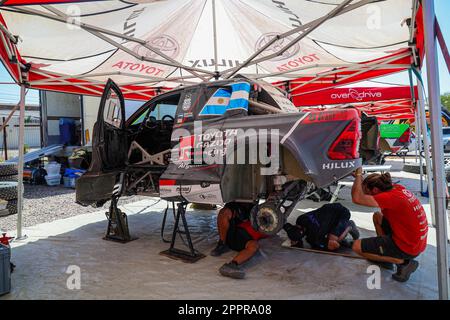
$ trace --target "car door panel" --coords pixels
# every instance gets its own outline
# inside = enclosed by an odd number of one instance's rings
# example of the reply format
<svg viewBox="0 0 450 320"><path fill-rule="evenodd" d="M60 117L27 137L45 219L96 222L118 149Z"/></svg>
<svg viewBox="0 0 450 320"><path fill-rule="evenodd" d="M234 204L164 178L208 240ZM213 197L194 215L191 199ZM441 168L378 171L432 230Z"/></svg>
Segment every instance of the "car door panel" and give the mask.
<svg viewBox="0 0 450 320"><path fill-rule="evenodd" d="M127 134L125 128L125 105L122 93L119 88L112 80L108 80L100 102L98 117L93 129L92 159L91 164L87 172L77 180L76 187L76 194L77 202L84 205L92 204L97 201L104 201L110 199L118 173L124 169L127 159Z"/></svg>

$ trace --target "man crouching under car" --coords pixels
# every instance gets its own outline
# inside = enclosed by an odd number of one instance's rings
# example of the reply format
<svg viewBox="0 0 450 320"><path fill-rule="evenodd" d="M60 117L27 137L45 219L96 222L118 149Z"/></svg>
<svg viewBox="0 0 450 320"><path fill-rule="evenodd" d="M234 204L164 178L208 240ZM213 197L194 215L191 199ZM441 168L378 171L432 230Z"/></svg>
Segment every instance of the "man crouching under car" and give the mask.
<svg viewBox="0 0 450 320"><path fill-rule="evenodd" d="M255 255L259 248L258 240L267 236L254 230L249 219L251 209L256 204L252 203L229 202L219 212L217 219L218 230L220 238L216 246L211 252L211 256L220 256L231 249L239 253L228 263L225 263L219 270L220 274L224 276L242 280L245 276L245 272L241 266L245 262Z"/></svg>
<svg viewBox="0 0 450 320"><path fill-rule="evenodd" d="M359 239L359 232L354 222L350 219L351 215L350 211L339 203L324 204L321 208L309 212L298 217L295 226L287 222L283 227L291 241L291 246L296 247L303 248L303 239L304 237L313 250L336 251L342 246L347 247L351 247L352 242L346 239L349 233L354 240Z"/></svg>

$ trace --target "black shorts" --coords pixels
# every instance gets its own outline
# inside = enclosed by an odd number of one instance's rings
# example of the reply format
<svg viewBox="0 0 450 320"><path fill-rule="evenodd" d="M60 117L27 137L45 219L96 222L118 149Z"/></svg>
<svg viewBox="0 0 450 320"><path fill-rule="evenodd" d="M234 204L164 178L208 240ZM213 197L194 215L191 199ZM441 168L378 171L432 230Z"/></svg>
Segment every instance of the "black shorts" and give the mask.
<svg viewBox="0 0 450 320"><path fill-rule="evenodd" d="M402 251L395 243L392 238L392 230L389 224L386 219L382 219L382 228L385 234L385 235L376 237L366 238L361 240L361 252L366 253L373 254L382 256L396 258L394 259L409 260L413 259L417 256L412 256Z"/></svg>
<svg viewBox="0 0 450 320"><path fill-rule="evenodd" d="M237 227L237 222L235 219L231 219L229 228L227 233L226 240L226 245L231 249L239 252L245 249L246 246L248 242L249 241L253 240L253 239L249 233L244 229L239 227Z"/></svg>

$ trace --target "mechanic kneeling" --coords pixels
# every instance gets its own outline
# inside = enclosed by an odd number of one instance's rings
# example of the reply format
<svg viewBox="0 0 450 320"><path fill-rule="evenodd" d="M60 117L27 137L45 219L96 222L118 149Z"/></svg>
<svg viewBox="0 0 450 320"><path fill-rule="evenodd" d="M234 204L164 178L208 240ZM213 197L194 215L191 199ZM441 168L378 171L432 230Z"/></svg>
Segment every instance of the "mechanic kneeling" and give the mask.
<svg viewBox="0 0 450 320"><path fill-rule="evenodd" d="M352 243L346 239L347 234L350 234L354 240L359 239L359 232L354 222L350 218L351 216L350 211L339 203L333 204L326 204L320 208L302 215L297 218L295 226L287 222L283 228L287 233L293 247L303 247L303 239L306 235L306 240L313 249L332 251L338 250L341 246L350 247Z"/></svg>
<svg viewBox="0 0 450 320"><path fill-rule="evenodd" d="M360 255L388 269L394 270L393 264L397 264L397 272L391 276L395 280L401 282L407 281L412 273L417 270L419 263L414 259L426 249L427 242L428 224L425 212L420 202L411 192L401 185L393 184L389 173L379 174L375 173L368 176L363 180L361 167L354 173L355 180L352 190L352 199L354 203L370 207L379 207L382 212L375 212L373 220L377 236L356 241L353 246L353 250Z"/></svg>
<svg viewBox="0 0 450 320"><path fill-rule="evenodd" d="M235 251L239 252L229 263L225 263L219 270L221 275L237 279L243 279L245 276L245 272L241 267L242 264L250 259L259 250L258 240L266 237L265 235L254 230L249 220L251 208L256 204L250 203L229 202L219 212L217 219L218 230L220 239L215 248L210 252L211 256L219 256L231 249Z"/></svg>

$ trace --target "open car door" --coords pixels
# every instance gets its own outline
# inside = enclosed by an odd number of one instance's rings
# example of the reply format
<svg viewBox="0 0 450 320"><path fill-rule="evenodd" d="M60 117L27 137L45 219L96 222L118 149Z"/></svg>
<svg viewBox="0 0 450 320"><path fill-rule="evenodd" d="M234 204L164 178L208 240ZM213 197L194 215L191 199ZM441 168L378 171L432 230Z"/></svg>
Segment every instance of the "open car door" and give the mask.
<svg viewBox="0 0 450 320"><path fill-rule="evenodd" d="M113 189L115 184L126 165L128 144L127 139L127 134L125 126L125 105L123 96L118 86L110 79L109 79L105 87L101 100L98 113L97 121L94 126L93 132L92 153L92 160L88 171L76 181L76 201L82 205L99 204L103 203L111 198Z"/></svg>

